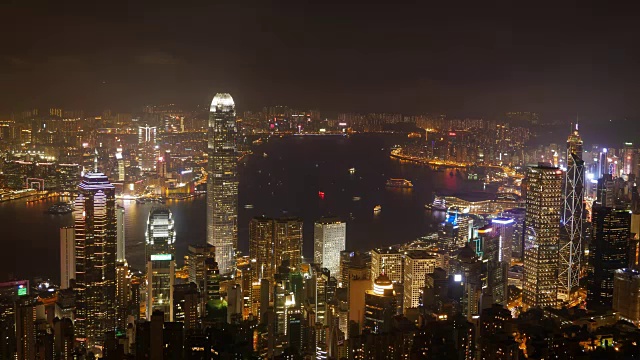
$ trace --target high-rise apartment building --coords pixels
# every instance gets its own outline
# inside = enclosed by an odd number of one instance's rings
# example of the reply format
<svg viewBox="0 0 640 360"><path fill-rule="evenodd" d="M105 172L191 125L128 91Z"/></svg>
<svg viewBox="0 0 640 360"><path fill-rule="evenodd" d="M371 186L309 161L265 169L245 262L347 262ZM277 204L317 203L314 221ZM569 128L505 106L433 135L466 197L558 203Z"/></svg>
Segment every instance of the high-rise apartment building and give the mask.
<svg viewBox="0 0 640 360"><path fill-rule="evenodd" d="M60 267L61 281L60 285L61 289L66 289L70 287L70 281L75 278L75 272L76 268L75 259L75 231L74 227L64 227L60 229Z"/></svg>
<svg viewBox="0 0 640 360"><path fill-rule="evenodd" d="M587 290L587 308L604 310L610 309L612 304L615 272L619 269L626 268L629 263L629 247L631 220L631 215L628 210L605 207L596 205L592 209L592 234L589 249L588 283Z"/></svg>
<svg viewBox="0 0 640 360"><path fill-rule="evenodd" d="M339 274L340 268L340 252L346 249L346 223L336 218L324 217L314 223L314 263L319 264L324 268L327 268L332 276Z"/></svg>
<svg viewBox="0 0 640 360"><path fill-rule="evenodd" d="M215 247L216 259L221 274L228 274L233 271L237 244L238 180L237 169L237 149L236 145L237 129L235 114L235 104L232 97L226 93L217 93L212 101L209 114L208 134L207 223L207 242Z"/></svg>
<svg viewBox="0 0 640 360"><path fill-rule="evenodd" d="M173 287L175 280L175 234L174 221L171 211L166 208L155 208L150 211L147 224L145 252L147 276L147 319L150 319L155 310L163 311L166 321L173 321Z"/></svg>
<svg viewBox="0 0 640 360"><path fill-rule="evenodd" d="M103 337L106 332L115 330L115 317L117 229L115 197L115 188L103 173L91 172L84 175L83 179L78 188L79 194L75 200L74 220L75 224L76 286L76 314L75 322L76 338L90 347L103 344Z"/></svg>
<svg viewBox="0 0 640 360"><path fill-rule="evenodd" d="M405 309L410 308L416 308L420 303L420 299L425 283L426 275L434 272L434 270L437 266L437 258L434 256L424 251L411 251L405 256L404 277L404 296L403 305Z"/></svg>
<svg viewBox="0 0 640 360"><path fill-rule="evenodd" d="M563 216L562 220L563 234L560 238L560 245L558 277L558 298L562 301L568 301L572 290L578 287L581 267L583 225L584 203L584 180L585 172L582 158L583 150L583 142L578 132L578 124L568 138L567 143L567 169L565 179Z"/></svg>
<svg viewBox="0 0 640 360"><path fill-rule="evenodd" d="M383 274L387 276L393 283L402 283L403 279L403 254L395 248L378 248L371 251L371 278L376 279Z"/></svg>
<svg viewBox="0 0 640 360"><path fill-rule="evenodd" d="M289 266L293 268L299 268L302 259L303 221L298 218L287 218L273 219L262 216L253 218L250 222L249 231L249 254L252 264L253 281L258 281L263 278L272 280L284 260L288 260Z"/></svg>
<svg viewBox="0 0 640 360"><path fill-rule="evenodd" d="M528 168L527 173L525 232L523 302L526 307L554 307L558 305L557 290L560 221L562 205L562 192L561 188L563 171L559 169L542 163L537 166Z"/></svg>

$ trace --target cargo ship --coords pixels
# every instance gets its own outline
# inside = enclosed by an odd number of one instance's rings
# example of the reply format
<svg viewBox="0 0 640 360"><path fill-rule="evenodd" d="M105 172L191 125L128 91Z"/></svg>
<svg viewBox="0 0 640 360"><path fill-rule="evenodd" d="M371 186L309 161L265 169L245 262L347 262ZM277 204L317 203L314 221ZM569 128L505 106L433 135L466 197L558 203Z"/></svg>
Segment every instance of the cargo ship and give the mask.
<svg viewBox="0 0 640 360"><path fill-rule="evenodd" d="M412 188L413 186L412 182L406 179L396 179L392 178L387 180L386 185L387 187L400 188Z"/></svg>

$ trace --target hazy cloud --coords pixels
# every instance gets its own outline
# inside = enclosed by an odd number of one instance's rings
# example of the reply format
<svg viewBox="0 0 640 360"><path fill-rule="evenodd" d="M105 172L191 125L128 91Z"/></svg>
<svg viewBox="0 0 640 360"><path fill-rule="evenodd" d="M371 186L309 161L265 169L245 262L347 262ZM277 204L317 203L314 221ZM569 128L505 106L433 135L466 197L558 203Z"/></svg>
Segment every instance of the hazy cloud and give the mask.
<svg viewBox="0 0 640 360"><path fill-rule="evenodd" d="M136 61L141 64L148 65L177 65L183 62L180 59L173 55L166 52L159 51L155 51L142 54L136 56Z"/></svg>

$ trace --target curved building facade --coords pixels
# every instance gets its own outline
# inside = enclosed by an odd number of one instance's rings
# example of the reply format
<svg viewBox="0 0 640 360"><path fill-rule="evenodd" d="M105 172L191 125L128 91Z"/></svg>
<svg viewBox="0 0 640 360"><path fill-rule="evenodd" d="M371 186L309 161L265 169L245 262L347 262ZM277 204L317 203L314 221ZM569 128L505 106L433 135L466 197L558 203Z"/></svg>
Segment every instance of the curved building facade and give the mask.
<svg viewBox="0 0 640 360"><path fill-rule="evenodd" d="M215 247L215 257L221 274L229 274L234 270L235 250L237 246L238 181L237 166L237 149L236 144L237 132L235 105L232 97L226 93L219 93L212 99L208 127L208 148L207 211L207 242Z"/></svg>

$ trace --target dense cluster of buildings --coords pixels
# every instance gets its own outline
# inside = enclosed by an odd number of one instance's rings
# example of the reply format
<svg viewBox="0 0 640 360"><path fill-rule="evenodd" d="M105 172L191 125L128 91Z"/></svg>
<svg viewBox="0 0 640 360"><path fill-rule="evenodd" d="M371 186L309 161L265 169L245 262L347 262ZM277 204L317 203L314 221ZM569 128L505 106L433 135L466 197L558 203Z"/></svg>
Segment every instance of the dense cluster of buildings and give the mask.
<svg viewBox="0 0 640 360"><path fill-rule="evenodd" d="M640 152L629 144L618 150L585 151L576 125L560 155L530 157L524 145L528 138L527 125L539 125L536 113L510 113L508 124L489 123L481 119L450 120L443 117L407 117L391 114L340 114L337 125L322 121L318 112L276 107L238 117L230 94L217 94L211 102L206 123L193 122L169 109L148 107L144 118L106 114L87 125L66 118L67 113L51 109L52 121L38 122L31 112L10 125L0 127L15 148L3 167L4 185L16 189L32 188L29 178L45 181L38 190L51 189L73 193L74 226L60 229L60 286L20 281L0 284L0 358L35 359L307 359L530 359L632 356L640 353L640 204L635 179L640 167ZM249 255L241 255L238 250L238 163L241 127L267 126L267 131L292 132L340 125L358 131L384 131L387 124L414 123L427 130L421 144L406 149L448 161L520 166L517 198L491 205L448 197L440 209L445 217L436 232L408 244L357 251L347 248L346 222L333 216L313 220L313 258L303 258L303 218L257 216L249 222ZM176 220L168 207L156 206L149 212L145 235L143 271L130 269L125 252L124 209L117 205L117 196L160 195L207 183L206 241L189 245L184 267L179 268L176 255ZM21 140L35 146L67 144L81 152L54 155L50 163L41 162L47 155L19 150ZM492 130L479 137L477 129ZM535 158L537 165L523 166Z"/></svg>

